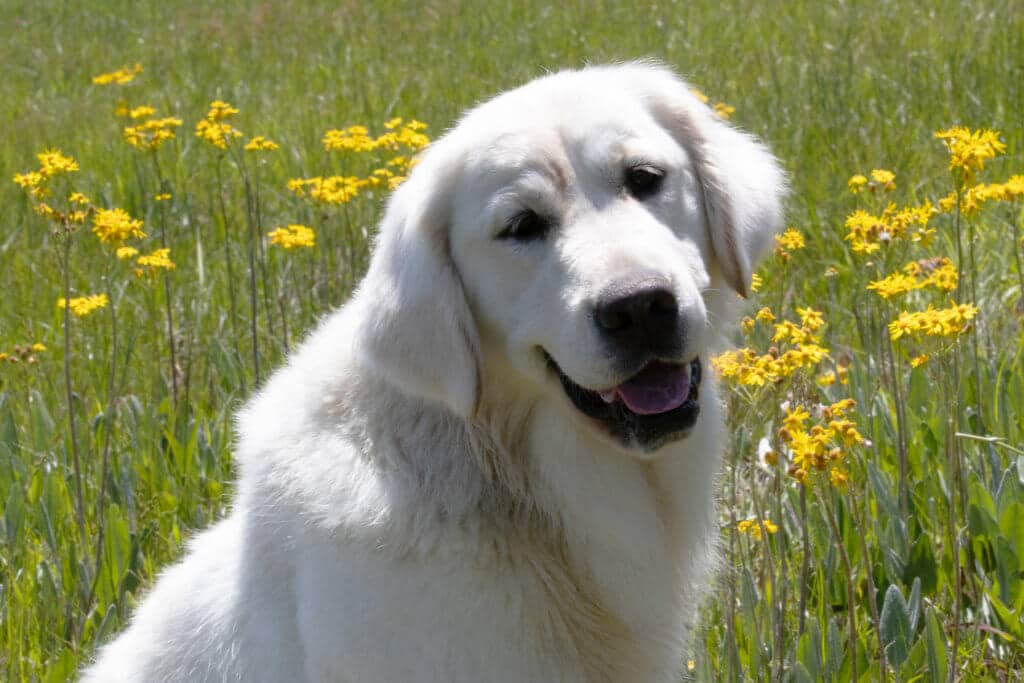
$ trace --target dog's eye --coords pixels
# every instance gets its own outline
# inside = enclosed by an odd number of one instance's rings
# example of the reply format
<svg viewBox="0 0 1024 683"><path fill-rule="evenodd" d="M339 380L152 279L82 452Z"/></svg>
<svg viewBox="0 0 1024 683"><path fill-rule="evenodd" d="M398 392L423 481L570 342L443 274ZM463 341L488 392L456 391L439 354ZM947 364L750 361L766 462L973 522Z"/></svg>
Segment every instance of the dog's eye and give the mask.
<svg viewBox="0 0 1024 683"><path fill-rule="evenodd" d="M652 166L641 165L629 168L626 172L624 184L629 193L639 200L657 193L660 189L664 176L664 172Z"/></svg>
<svg viewBox="0 0 1024 683"><path fill-rule="evenodd" d="M545 239L551 228L551 221L531 210L524 210L511 218L504 229L498 235L498 239L507 239L524 242Z"/></svg>

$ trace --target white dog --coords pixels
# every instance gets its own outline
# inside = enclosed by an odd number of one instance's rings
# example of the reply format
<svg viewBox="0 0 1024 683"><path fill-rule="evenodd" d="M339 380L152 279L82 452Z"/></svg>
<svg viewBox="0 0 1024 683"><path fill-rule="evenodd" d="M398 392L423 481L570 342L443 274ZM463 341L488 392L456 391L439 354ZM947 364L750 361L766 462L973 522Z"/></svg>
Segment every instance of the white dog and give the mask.
<svg viewBox="0 0 1024 683"><path fill-rule="evenodd" d="M326 320L240 414L238 493L229 517L196 538L182 562L163 573L125 632L105 648L84 677L90 681L325 681L368 682L673 681L679 676L690 620L716 532L712 495L723 423L707 361L738 293L745 294L754 263L780 224L784 177L767 149L715 116L668 69L640 63L555 73L478 106L432 146L388 204L368 273L350 302Z"/></svg>

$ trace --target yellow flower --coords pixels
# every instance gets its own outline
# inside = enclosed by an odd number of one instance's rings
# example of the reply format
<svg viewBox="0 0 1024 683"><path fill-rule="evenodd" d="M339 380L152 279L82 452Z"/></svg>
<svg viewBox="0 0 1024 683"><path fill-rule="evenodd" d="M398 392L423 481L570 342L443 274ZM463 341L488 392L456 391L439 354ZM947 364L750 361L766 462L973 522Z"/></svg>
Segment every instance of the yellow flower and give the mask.
<svg viewBox="0 0 1024 683"><path fill-rule="evenodd" d="M936 132L935 137L943 141L950 155L949 170L959 170L963 172L966 179L972 178L975 172L983 169L985 161L1005 152L1006 147L999 139L999 132L985 129L972 131L968 128L961 126L954 126L948 129Z"/></svg>
<svg viewBox="0 0 1024 683"><path fill-rule="evenodd" d="M242 133L224 121L238 113L238 110L225 101L216 100L211 102L205 118L197 123L195 132L196 136L221 150L227 150L227 145L231 140L242 137Z"/></svg>
<svg viewBox="0 0 1024 683"><path fill-rule="evenodd" d="M80 192L71 192L68 199L69 203L74 204L90 204L90 199Z"/></svg>
<svg viewBox="0 0 1024 683"><path fill-rule="evenodd" d="M829 371L831 372L824 373L818 376L815 381L820 386L829 386L833 385L836 381L836 373Z"/></svg>
<svg viewBox="0 0 1024 683"><path fill-rule="evenodd" d="M32 352L43 352L47 350L47 347L43 344L39 342L35 342L31 347Z"/></svg>
<svg viewBox="0 0 1024 683"><path fill-rule="evenodd" d="M128 213L121 208L113 209L98 209L93 217L93 233L104 243L120 243L129 238L141 238L146 236L142 229L144 221L132 219Z"/></svg>
<svg viewBox="0 0 1024 683"><path fill-rule="evenodd" d="M141 73L143 69L141 65L137 63L132 67L126 67L110 72L101 74L93 77L92 80L93 84L101 85L114 84L123 85L132 81L137 74Z"/></svg>
<svg viewBox="0 0 1024 683"><path fill-rule="evenodd" d="M783 420L783 425L792 432L801 428L810 416L807 410L800 405L796 405L793 409L786 408L786 416Z"/></svg>
<svg viewBox="0 0 1024 683"><path fill-rule="evenodd" d="M756 540L762 540L762 527L769 534L776 534L779 527L768 519L759 520L755 519L740 520L737 525L738 531L749 535Z"/></svg>
<svg viewBox="0 0 1024 683"><path fill-rule="evenodd" d="M750 292L756 292L760 290L763 284L763 278L759 274L755 273L753 273L751 278Z"/></svg>
<svg viewBox="0 0 1024 683"><path fill-rule="evenodd" d="M315 244L315 235L313 230L307 226L292 224L285 227L280 227L269 233L270 243L280 246L285 249L291 249L297 247L313 247Z"/></svg>
<svg viewBox="0 0 1024 683"><path fill-rule="evenodd" d="M727 104L721 102L717 102L714 106L714 110L718 116L724 119L729 119L734 112L735 112L735 108Z"/></svg>
<svg viewBox="0 0 1024 683"><path fill-rule="evenodd" d="M797 230L793 228L789 228L782 234L774 238L777 243L784 248L792 251L802 249L805 245L805 241L803 235Z"/></svg>
<svg viewBox="0 0 1024 683"><path fill-rule="evenodd" d="M108 298L106 294L98 294L89 296L73 298L67 300L63 297L58 299L57 304L59 309L70 308L71 312L78 317L82 317L88 315L98 309L105 307L108 303Z"/></svg>
<svg viewBox="0 0 1024 683"><path fill-rule="evenodd" d="M159 193L154 196L154 200L158 202L171 200L172 196L170 193Z"/></svg>
<svg viewBox="0 0 1024 683"><path fill-rule="evenodd" d="M855 194L860 192L860 191L867 182L867 178L863 175L857 174L851 177L848 181L848 187L850 191Z"/></svg>
<svg viewBox="0 0 1024 683"><path fill-rule="evenodd" d="M39 173L44 178L48 178L63 173L77 172L79 168L78 164L73 158L63 155L59 150L54 149L47 150L37 155L40 165Z"/></svg>
<svg viewBox="0 0 1024 683"><path fill-rule="evenodd" d="M123 134L126 142L134 148L145 151L157 150L165 141L175 138L175 133L173 129L182 125L182 120L174 117L165 117L157 119L151 119L139 125L124 127Z"/></svg>
<svg viewBox="0 0 1024 683"><path fill-rule="evenodd" d="M871 171L871 176L873 181L887 191L891 190L895 188L895 174L890 171L882 169L875 169Z"/></svg>
<svg viewBox="0 0 1024 683"><path fill-rule="evenodd" d="M889 323L888 327L891 339L897 340L905 336L917 335L938 336L955 336L967 329L970 320L976 317L978 310L974 305L966 303L961 305L953 304L947 309L934 309L930 304L927 310L912 313L905 311L900 313L898 319Z"/></svg>
<svg viewBox="0 0 1024 683"><path fill-rule="evenodd" d="M279 148L277 144L263 136L255 136L243 147L247 151L273 151Z"/></svg>
<svg viewBox="0 0 1024 683"><path fill-rule="evenodd" d="M117 258L121 260L125 260L130 259L134 257L139 253L137 249L133 247L127 246L123 246L117 248L115 252Z"/></svg>
<svg viewBox="0 0 1024 683"><path fill-rule="evenodd" d="M128 110L128 117L132 119L136 119L148 117L154 115L156 111L154 107L146 105L142 105Z"/></svg>
<svg viewBox="0 0 1024 683"><path fill-rule="evenodd" d="M809 330L816 331L820 329L824 324L823 314L819 311L809 308L803 308L797 307L796 311L800 317L802 325Z"/></svg>
<svg viewBox="0 0 1024 683"><path fill-rule="evenodd" d="M910 363L913 368L917 368L922 366L928 362L930 358L927 354L923 354L916 356L910 360Z"/></svg>
<svg viewBox="0 0 1024 683"><path fill-rule="evenodd" d="M740 322L740 328L744 333L748 333L754 329L756 322L752 317L746 316Z"/></svg>
<svg viewBox="0 0 1024 683"><path fill-rule="evenodd" d="M766 307L762 307L755 315L756 320L766 323L770 323L775 321L776 319L770 308Z"/></svg>
<svg viewBox="0 0 1024 683"><path fill-rule="evenodd" d="M177 267L170 259L170 248L160 248L147 255L139 256L136 261L137 265L144 268L149 268L151 272L162 269L168 271L173 270Z"/></svg>
<svg viewBox="0 0 1024 683"><path fill-rule="evenodd" d="M697 99L701 101L702 103L707 104L709 100L708 96L699 90L695 88L690 88L690 93L694 95Z"/></svg>
<svg viewBox="0 0 1024 683"><path fill-rule="evenodd" d="M355 198L365 186L372 184L368 181L354 176L331 176L327 177L317 177L306 179L293 179L288 181L287 188L300 197L308 196L317 202L329 204L344 204Z"/></svg>

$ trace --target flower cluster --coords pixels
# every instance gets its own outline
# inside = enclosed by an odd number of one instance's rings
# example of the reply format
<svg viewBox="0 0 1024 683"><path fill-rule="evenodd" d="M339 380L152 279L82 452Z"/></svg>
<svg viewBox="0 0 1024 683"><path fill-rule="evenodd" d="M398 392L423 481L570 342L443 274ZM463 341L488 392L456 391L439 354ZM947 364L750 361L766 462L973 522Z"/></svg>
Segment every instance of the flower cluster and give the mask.
<svg viewBox="0 0 1024 683"><path fill-rule="evenodd" d="M144 221L133 219L125 210L118 208L112 209L97 209L93 218L93 232L104 244L119 244L130 238L142 238L146 236L142 229Z"/></svg>
<svg viewBox="0 0 1024 683"><path fill-rule="evenodd" d="M885 191L890 191L895 189L895 174L891 171L883 169L875 169L871 171L871 180L861 174L855 174L848 180L847 184L848 188L852 193L857 194L864 190L874 193L881 189Z"/></svg>
<svg viewBox="0 0 1024 683"><path fill-rule="evenodd" d="M803 235L797 230L793 228L788 228L783 234L775 236L775 255L785 262L789 260L793 252L805 248L805 241Z"/></svg>
<svg viewBox="0 0 1024 683"><path fill-rule="evenodd" d="M49 195L47 181L60 175L79 171L79 165L74 158L66 156L59 150L53 149L43 151L36 156L40 166L38 170L15 174L12 181L26 191L32 198L41 199Z"/></svg>
<svg viewBox="0 0 1024 683"><path fill-rule="evenodd" d="M313 229L302 225L292 224L285 227L279 227L269 233L270 243L281 247L287 250L297 247L313 247L315 244L315 235Z"/></svg>
<svg viewBox="0 0 1024 683"><path fill-rule="evenodd" d="M137 149L144 151L150 151L158 149L165 141L175 138L174 129L182 125L182 120L174 117L164 117L162 118L151 118L138 125L126 126L123 130L123 134L127 143ZM145 116L152 116L156 111L151 107L145 106L131 110L128 115L133 119L141 118Z"/></svg>
<svg viewBox="0 0 1024 683"><path fill-rule="evenodd" d="M37 361L35 354L46 351L47 347L40 342L30 344L15 344L11 352L0 352L0 362L6 362L12 364L24 363L30 365L34 365Z"/></svg>
<svg viewBox="0 0 1024 683"><path fill-rule="evenodd" d="M355 176L336 176L318 177L304 179L298 178L287 181L287 188L299 197L308 197L319 203L340 205L347 203L356 197L364 187L368 186L368 181Z"/></svg>
<svg viewBox="0 0 1024 683"><path fill-rule="evenodd" d="M962 213L967 214L975 213L986 203L990 201L1011 201L1024 195L1024 175L1014 175L1004 183L979 184L965 188L959 193L959 208ZM939 210L943 212L953 212L957 207L958 192L952 192L938 201Z"/></svg>
<svg viewBox="0 0 1024 683"><path fill-rule="evenodd" d="M147 273L152 274L160 270L170 271L175 269L176 265L170 258L170 248L160 248L147 255L138 256L136 260L137 267L135 270L135 274L138 278ZM124 259L119 252L118 256Z"/></svg>
<svg viewBox="0 0 1024 683"><path fill-rule="evenodd" d="M813 473L826 473L832 486L843 487L846 483L849 475L843 463L848 448L864 444L865 440L848 416L856 405L854 399L846 398L826 406L818 406L813 424L807 425L812 415L801 405L787 407L782 427L778 431L778 437L785 446L791 459L786 473L802 484L806 484Z"/></svg>
<svg viewBox="0 0 1024 683"><path fill-rule="evenodd" d="M879 250L882 245L903 238L909 238L913 242L927 244L935 233L934 229L928 227L928 222L938 212L928 200L923 205L900 208L890 202L881 215L872 215L863 210L856 210L846 218L845 225L848 231L845 239L850 242L853 252L861 254L870 254ZM913 226L917 226L916 230L910 231Z"/></svg>
<svg viewBox="0 0 1024 683"><path fill-rule="evenodd" d="M404 124L402 118L394 118L384 123L386 132L376 137L369 136L369 130L364 126L356 125L343 129L332 129L327 131L322 140L325 151L338 151L369 152L383 149L393 151L403 148L417 151L427 146L431 139L423 132L427 125L414 119Z"/></svg>
<svg viewBox="0 0 1024 683"><path fill-rule="evenodd" d="M84 317L99 309L107 306L109 302L107 294L97 294L88 296L72 298L69 300L62 297L57 300L57 305L59 309L70 308L71 312L78 317Z"/></svg>
<svg viewBox="0 0 1024 683"><path fill-rule="evenodd" d="M226 102L216 100L211 102L206 117L196 124L195 135L220 150L226 150L229 142L242 136L241 132L226 121L240 111Z"/></svg>
<svg viewBox="0 0 1024 683"><path fill-rule="evenodd" d="M736 384L757 387L780 382L802 369L815 367L828 356L829 350L822 345L821 337L824 320L821 312L808 308L796 309L801 318L800 325L787 320L773 324L774 332L771 338L772 345L765 354L759 354L749 347L725 352L712 359L712 364L723 378ZM771 323L776 319L767 307L758 312L756 321L744 323L751 330L756 322Z"/></svg>
<svg viewBox="0 0 1024 683"><path fill-rule="evenodd" d="M97 75L92 78L92 83L98 85L106 85L110 84L123 85L131 82L137 75L143 71L142 65L137 63L131 67L126 67L110 72Z"/></svg>
<svg viewBox="0 0 1024 683"><path fill-rule="evenodd" d="M889 323L888 327L891 339L896 340L906 336L956 336L968 329L971 320L977 316L979 310L972 304L967 303L961 304L951 303L948 308L936 309L930 305L925 311L911 312L904 311L900 313L898 319Z"/></svg>
<svg viewBox="0 0 1024 683"><path fill-rule="evenodd" d="M943 141L950 154L949 170L961 172L965 181L973 177L975 172L980 171L984 168L984 162L1004 152L1007 146L999 140L999 132L982 129L974 131L962 126L954 126L948 129L936 132L935 137Z"/></svg>
<svg viewBox="0 0 1024 683"><path fill-rule="evenodd" d="M263 136L255 136L246 143L244 147L245 151L275 151L280 147L274 142Z"/></svg>
<svg viewBox="0 0 1024 683"><path fill-rule="evenodd" d="M945 292L949 292L956 289L958 281L957 269L950 259L945 257L925 259L911 262L905 265L902 272L896 272L880 280L871 282L867 285L867 289L875 292L883 298L888 299L916 290L932 287Z"/></svg>
<svg viewBox="0 0 1024 683"><path fill-rule="evenodd" d="M737 525L737 530L741 533L747 534L758 541L762 539L762 527L769 534L775 534L778 530L778 526L767 518L760 520L755 518L738 521Z"/></svg>

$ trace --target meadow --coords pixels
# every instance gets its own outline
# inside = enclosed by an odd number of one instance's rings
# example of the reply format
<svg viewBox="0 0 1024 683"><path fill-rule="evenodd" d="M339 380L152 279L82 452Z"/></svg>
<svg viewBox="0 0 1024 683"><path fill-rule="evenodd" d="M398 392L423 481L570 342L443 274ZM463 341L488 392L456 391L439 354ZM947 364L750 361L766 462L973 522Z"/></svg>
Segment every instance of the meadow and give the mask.
<svg viewBox="0 0 1024 683"><path fill-rule="evenodd" d="M0 288L0 677L13 681L65 681L120 627L159 570L178 557L190 534L222 516L232 495L232 415L324 313L343 302L364 268L382 201L429 139L439 136L467 106L551 69L649 56L672 65L731 120L766 139L792 178L787 230L768 257L730 351L715 361L730 403L730 447L720 487L722 568L697 619L691 653L680 676L699 681L1021 681L1024 675L1024 8L1019 1L851 2L474 2L196 3L112 0L100 6L5 0L0 83Z"/></svg>

